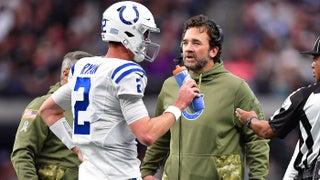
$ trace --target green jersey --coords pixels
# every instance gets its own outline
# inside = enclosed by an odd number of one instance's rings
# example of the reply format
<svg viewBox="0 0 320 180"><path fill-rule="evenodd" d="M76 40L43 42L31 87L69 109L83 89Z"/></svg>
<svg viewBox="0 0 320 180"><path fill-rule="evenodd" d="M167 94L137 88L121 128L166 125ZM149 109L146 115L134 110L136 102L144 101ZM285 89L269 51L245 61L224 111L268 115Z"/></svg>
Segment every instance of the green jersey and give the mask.
<svg viewBox="0 0 320 180"><path fill-rule="evenodd" d="M141 169L142 177L155 174L159 166L164 165L163 179L176 180L191 180L244 179L245 175L246 163L248 163L249 171L248 175L250 179L265 179L268 173L269 161L269 148L268 141L258 136L250 129L242 125L235 115L235 109L239 107L246 110L252 110L256 111L260 119L265 119L260 104L246 82L230 73L224 68L223 63L216 63L213 68L199 75L194 75L193 78L198 83L205 105L205 109L199 112L193 113L187 109L183 111L180 120L173 125L169 132L155 142L152 146L148 147ZM170 77L164 83L158 98L155 116L162 114L167 107L175 102L179 90L174 77Z"/></svg>
<svg viewBox="0 0 320 180"><path fill-rule="evenodd" d="M19 180L39 180L37 179L55 180L59 179L64 180L74 180L78 179L78 167L80 162L76 154L70 150L51 132L49 128L39 115L38 111L43 102L55 91L61 86L59 82L51 87L47 95L36 98L28 104L22 115L20 123L17 130L11 158L12 163ZM71 110L65 112L66 119L72 128L73 120Z"/></svg>

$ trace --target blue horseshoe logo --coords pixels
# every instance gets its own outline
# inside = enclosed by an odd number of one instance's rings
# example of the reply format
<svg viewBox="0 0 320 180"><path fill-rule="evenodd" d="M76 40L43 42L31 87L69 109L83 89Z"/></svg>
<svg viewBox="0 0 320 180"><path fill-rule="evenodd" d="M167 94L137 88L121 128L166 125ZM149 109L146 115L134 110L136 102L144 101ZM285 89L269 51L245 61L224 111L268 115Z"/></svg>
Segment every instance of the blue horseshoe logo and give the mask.
<svg viewBox="0 0 320 180"><path fill-rule="evenodd" d="M130 25L132 25L132 22L130 21L125 20L123 17L123 13L126 8L126 6L122 6L120 10L119 16L121 21L125 24ZM139 13L137 9L137 6L133 6L133 10L135 11L136 15L135 19L132 21L135 23L138 21L139 17Z"/></svg>
<svg viewBox="0 0 320 180"><path fill-rule="evenodd" d="M204 109L203 109L200 111L192 113L193 112L188 112L186 109L182 111L182 115L186 118L186 120L192 121L195 120L203 113ZM204 94L200 94L200 97L203 99L204 98Z"/></svg>

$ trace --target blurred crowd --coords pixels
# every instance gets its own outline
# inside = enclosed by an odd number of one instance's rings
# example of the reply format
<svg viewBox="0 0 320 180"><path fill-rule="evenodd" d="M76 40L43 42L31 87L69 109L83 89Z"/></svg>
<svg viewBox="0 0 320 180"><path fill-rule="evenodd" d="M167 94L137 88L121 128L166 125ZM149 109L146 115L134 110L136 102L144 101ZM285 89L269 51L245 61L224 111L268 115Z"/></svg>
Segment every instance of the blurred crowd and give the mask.
<svg viewBox="0 0 320 180"><path fill-rule="evenodd" d="M174 66L173 59L180 54L179 46L181 39L181 31L183 23L188 17L201 13L208 15L216 21L224 31L224 42L222 55L226 68L242 78L246 79L257 95L270 95L283 98L296 89L313 81L311 70L311 58L302 56L299 52L311 49L316 36L320 34L320 0L242 0L234 1L230 0L222 1L204 0L200 1L194 0L138 0L153 12L161 33L152 38L162 46L157 60L153 63L146 62L142 63L148 75L148 86L145 94L157 94L161 87L163 80L170 76ZM51 85L58 81L62 58L68 51L81 50L97 55L104 55L107 47L106 43L102 42L100 36L101 13L116 0L0 0L0 96L12 96L33 97L46 93Z"/></svg>
<svg viewBox="0 0 320 180"><path fill-rule="evenodd" d="M243 76L251 85L258 94L269 94L281 97L287 96L291 92L301 86L313 82L311 67L312 58L302 56L299 52L304 51L307 49L312 49L314 41L320 32L320 1L316 0L283 0L279 1L275 0L267 0L263 1L257 0L246 0L241 6L241 16L239 25L236 30L231 31L235 32L236 36L230 40L230 48L228 59L232 61L225 63L235 72Z"/></svg>
<svg viewBox="0 0 320 180"><path fill-rule="evenodd" d="M146 93L157 93L160 89L163 80L170 75L173 68L173 59L179 55L179 43L181 39L181 32L183 21L192 15L203 13L212 17L224 30L224 43L222 56L225 62L226 67L239 76L246 79L258 94L286 95L293 90L312 81L310 70L310 61L300 60L305 58L298 53L300 51L312 48L312 43L320 29L320 0L264 0L220 1L211 1L179 0L175 1L165 0L157 1L139 0L144 4L154 13L156 21L162 32L153 39L161 44L161 49L157 60L153 63L142 63L149 75L149 86ZM98 55L104 55L107 45L100 38L100 25L101 15L105 8L115 1L98 0L0 0L0 89L1 95L17 96L36 96L47 92L49 86L57 80L59 72L59 65L65 52L75 50L83 50Z"/></svg>

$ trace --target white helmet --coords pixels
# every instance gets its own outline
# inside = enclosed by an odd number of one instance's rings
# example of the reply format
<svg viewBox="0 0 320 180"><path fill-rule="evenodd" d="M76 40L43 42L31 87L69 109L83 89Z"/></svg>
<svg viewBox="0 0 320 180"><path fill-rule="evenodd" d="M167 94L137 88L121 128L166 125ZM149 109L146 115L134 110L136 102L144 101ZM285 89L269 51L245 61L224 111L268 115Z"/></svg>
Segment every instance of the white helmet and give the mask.
<svg viewBox="0 0 320 180"><path fill-rule="evenodd" d="M103 14L102 21L102 33L101 31L102 40L107 42L111 41L116 42L121 42L127 49L131 50L134 55L134 60L139 63L145 59L148 61L153 62L157 56L160 48L159 44L151 42L149 38L151 32L159 33L161 31L156 26L152 13L144 6L136 2L128 1L122 1L114 4L107 8Z"/></svg>

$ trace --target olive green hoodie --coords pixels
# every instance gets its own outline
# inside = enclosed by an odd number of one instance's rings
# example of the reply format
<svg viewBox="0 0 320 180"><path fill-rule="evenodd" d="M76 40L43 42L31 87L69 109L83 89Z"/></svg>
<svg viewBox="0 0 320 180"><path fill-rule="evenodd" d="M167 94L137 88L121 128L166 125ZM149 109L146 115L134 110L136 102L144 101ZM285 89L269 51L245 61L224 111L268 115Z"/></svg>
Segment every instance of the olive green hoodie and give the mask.
<svg viewBox="0 0 320 180"><path fill-rule="evenodd" d="M55 179L72 180L78 179L78 167L80 162L75 153L70 150L51 132L49 128L39 115L38 111L43 102L55 91L61 86L60 83L57 83L51 87L47 95L36 98L28 104L22 116L16 135L12 153L11 156L11 160L19 180ZM73 124L73 120L71 110L67 110L64 114L71 128Z"/></svg>
<svg viewBox="0 0 320 180"><path fill-rule="evenodd" d="M242 125L235 115L235 109L239 107L245 110L252 110L256 111L260 119L265 119L259 102L245 81L235 76L226 70L222 62L215 64L213 68L199 75L193 75L203 96L205 107L203 111L195 113L191 113L188 109L184 111L179 121L175 123L168 133L156 141L152 146L148 147L141 169L142 177L155 174L159 166L165 165L164 170L163 178L171 180L207 180L230 179L244 179L245 175L246 163L248 163L250 171L248 175L250 179L265 179L268 173L269 161L269 149L268 140L263 139L258 136L250 129ZM178 94L178 87L175 81L174 77L170 77L164 83L161 91L159 95L156 110L156 116L162 114L165 109L174 102Z"/></svg>

